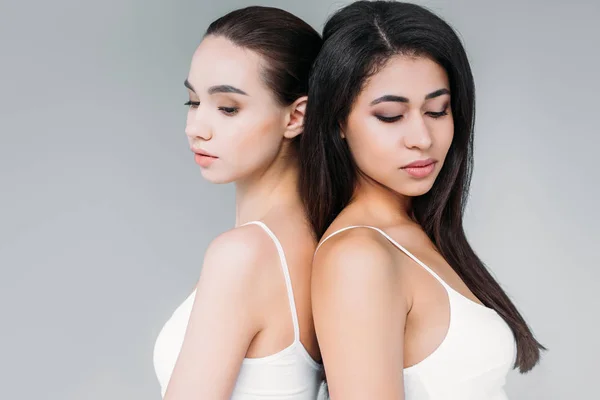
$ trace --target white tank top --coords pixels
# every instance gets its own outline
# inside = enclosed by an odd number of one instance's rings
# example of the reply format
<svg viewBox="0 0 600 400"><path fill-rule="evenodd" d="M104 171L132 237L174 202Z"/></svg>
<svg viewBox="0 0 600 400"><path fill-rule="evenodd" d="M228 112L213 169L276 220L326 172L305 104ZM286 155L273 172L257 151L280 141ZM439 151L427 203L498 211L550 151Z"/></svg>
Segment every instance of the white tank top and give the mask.
<svg viewBox="0 0 600 400"><path fill-rule="evenodd" d="M259 358L244 358L239 373L231 398L233 400L259 400L263 399L300 400L312 400L316 399L321 384L322 364L315 362L301 342L298 319L289 272L283 249L279 241L272 231L263 223L258 220L247 223L259 225L272 239L276 246L280 259L288 297L294 332L294 340L292 344L275 354ZM178 356L180 352L195 296L195 290L176 310L161 330L155 344L154 353L154 366L163 397L165 393Z"/></svg>
<svg viewBox="0 0 600 400"><path fill-rule="evenodd" d="M420 362L403 370L405 396L405 400L508 400L503 388L508 373L513 367L516 357L516 344L512 331L496 311L473 301L462 295L447 284L431 269L379 228L368 226L349 226L333 233L322 241L319 246L332 236L346 230L361 227L376 230L400 250L428 272L444 287L448 295L450 310L450 321L447 333L441 344L428 356Z"/></svg>

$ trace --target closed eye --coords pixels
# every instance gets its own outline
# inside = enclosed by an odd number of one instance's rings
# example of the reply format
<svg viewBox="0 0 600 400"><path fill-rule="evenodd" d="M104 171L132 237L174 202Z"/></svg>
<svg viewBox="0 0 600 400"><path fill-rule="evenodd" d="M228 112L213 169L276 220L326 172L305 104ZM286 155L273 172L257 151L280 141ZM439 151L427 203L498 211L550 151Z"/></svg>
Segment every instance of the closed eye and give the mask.
<svg viewBox="0 0 600 400"><path fill-rule="evenodd" d="M383 122L387 123L391 123L395 122L399 120L403 117L403 115L399 115L390 117L380 115L376 115L376 118Z"/></svg>
<svg viewBox="0 0 600 400"><path fill-rule="evenodd" d="M234 116L239 110L239 108L235 107L219 107L219 110L223 112L223 114L227 115L228 116Z"/></svg>
<svg viewBox="0 0 600 400"><path fill-rule="evenodd" d="M191 100L183 104L192 108L197 108L200 104L200 102L192 101Z"/></svg>
<svg viewBox="0 0 600 400"><path fill-rule="evenodd" d="M432 117L433 118L440 118L444 116L448 115L448 111L446 110L439 112L427 112L426 114Z"/></svg>
<svg viewBox="0 0 600 400"><path fill-rule="evenodd" d="M448 109L449 105L446 105L443 110L439 112L435 112L431 111L432 112L427 112L424 114L428 115L433 118L440 118L444 116L448 115Z"/></svg>

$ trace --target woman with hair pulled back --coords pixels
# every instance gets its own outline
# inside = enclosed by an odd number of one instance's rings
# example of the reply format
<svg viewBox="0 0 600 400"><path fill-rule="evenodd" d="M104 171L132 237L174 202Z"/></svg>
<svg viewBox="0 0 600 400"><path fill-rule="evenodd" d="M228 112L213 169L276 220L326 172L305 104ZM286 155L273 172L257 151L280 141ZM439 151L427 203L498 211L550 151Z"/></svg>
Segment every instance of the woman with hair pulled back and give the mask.
<svg viewBox="0 0 600 400"><path fill-rule="evenodd" d="M186 133L190 148L204 178L213 183L236 183L236 226L214 239L206 251L197 287L176 310L160 332L154 348L154 364L164 400L274 399L311 400L316 398L322 379L322 367L312 319L310 296L311 263L316 243L298 191L298 145L302 130L307 97L309 70L322 45L321 36L304 21L283 10L267 7L249 7L231 12L212 23L194 54L185 84L189 93Z"/></svg>
<svg viewBox="0 0 600 400"><path fill-rule="evenodd" d="M301 192L317 238L321 238L313 263L312 296L314 321L332 400L505 400L504 380L512 367L526 373L537 364L542 349L521 314L469 245L463 227L463 213L468 192L473 161L474 82L465 51L453 28L433 13L415 4L383 1L357 1L338 11L327 21L323 34L324 44L311 73L305 124L300 146Z"/></svg>

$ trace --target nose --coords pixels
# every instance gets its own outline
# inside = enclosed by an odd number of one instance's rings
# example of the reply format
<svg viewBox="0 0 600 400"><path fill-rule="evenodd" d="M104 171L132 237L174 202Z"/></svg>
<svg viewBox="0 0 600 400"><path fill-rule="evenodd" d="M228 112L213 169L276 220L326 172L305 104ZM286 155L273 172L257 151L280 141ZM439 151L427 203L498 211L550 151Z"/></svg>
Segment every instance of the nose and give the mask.
<svg viewBox="0 0 600 400"><path fill-rule="evenodd" d="M202 118L199 108L189 110L186 124L185 133L190 140L196 140L201 139L206 141L211 139L213 135L212 130L206 119L207 118Z"/></svg>
<svg viewBox="0 0 600 400"><path fill-rule="evenodd" d="M424 118L426 118L419 113L412 116L409 126L407 128L407 132L404 137L404 143L407 148L414 148L422 150L426 150L430 148L432 144L432 136Z"/></svg>

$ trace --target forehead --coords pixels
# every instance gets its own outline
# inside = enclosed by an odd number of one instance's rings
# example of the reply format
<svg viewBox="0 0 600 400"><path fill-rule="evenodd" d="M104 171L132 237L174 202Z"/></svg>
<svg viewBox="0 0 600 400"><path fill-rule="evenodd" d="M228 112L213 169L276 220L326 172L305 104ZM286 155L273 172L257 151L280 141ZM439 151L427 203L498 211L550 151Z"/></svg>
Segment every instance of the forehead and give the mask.
<svg viewBox="0 0 600 400"><path fill-rule="evenodd" d="M442 88L450 89L447 74L441 66L429 58L402 55L398 55L389 59L383 67L370 77L362 93L367 96L380 96L386 94L390 94L401 95L408 98L412 101L422 101L425 95Z"/></svg>
<svg viewBox="0 0 600 400"><path fill-rule="evenodd" d="M250 50L235 45L229 40L222 37L207 36L201 43L194 53L192 59L188 79L197 92L204 91L210 86L228 84L239 88L249 93L265 89L262 84L261 75L263 61L260 55Z"/></svg>

